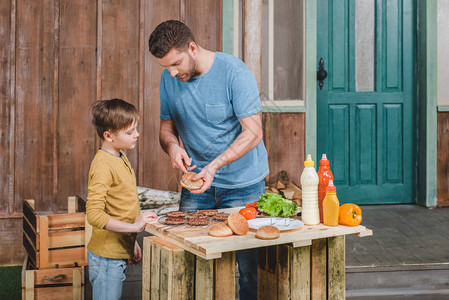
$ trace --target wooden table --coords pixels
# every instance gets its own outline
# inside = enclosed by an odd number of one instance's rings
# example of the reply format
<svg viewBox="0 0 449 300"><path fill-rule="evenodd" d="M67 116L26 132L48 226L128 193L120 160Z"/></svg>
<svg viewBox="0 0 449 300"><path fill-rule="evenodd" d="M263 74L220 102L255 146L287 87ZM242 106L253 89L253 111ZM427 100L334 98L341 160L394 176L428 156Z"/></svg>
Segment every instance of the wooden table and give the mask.
<svg viewBox="0 0 449 300"><path fill-rule="evenodd" d="M169 226L155 222L146 225L146 231L157 237L147 237L144 241L143 274L143 299L150 299L164 297L164 299L192 299L195 294L196 299L234 299L235 281L235 250L258 248L258 299L345 299L345 234L355 234L361 236L372 235L372 231L362 226L351 227L343 226L330 227L322 224L314 226L304 226L298 231L282 232L280 238L273 240L262 240L255 238L255 232L249 232L244 236L234 236L220 238L208 236L208 227ZM240 208L219 210L227 213L237 212Z"/></svg>

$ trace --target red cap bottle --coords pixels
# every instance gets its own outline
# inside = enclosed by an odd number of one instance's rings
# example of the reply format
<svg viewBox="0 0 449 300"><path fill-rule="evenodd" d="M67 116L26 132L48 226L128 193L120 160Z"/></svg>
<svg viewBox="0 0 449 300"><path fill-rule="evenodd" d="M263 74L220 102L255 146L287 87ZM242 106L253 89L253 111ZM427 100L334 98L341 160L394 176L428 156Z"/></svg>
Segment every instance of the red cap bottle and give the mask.
<svg viewBox="0 0 449 300"><path fill-rule="evenodd" d="M327 159L326 154L323 154L321 159L319 162L319 170L317 173L319 178L318 191L318 202L320 217L320 222L323 223L323 202L324 198L326 195L326 188L329 184L329 180L334 180L333 175L330 169L330 161Z"/></svg>

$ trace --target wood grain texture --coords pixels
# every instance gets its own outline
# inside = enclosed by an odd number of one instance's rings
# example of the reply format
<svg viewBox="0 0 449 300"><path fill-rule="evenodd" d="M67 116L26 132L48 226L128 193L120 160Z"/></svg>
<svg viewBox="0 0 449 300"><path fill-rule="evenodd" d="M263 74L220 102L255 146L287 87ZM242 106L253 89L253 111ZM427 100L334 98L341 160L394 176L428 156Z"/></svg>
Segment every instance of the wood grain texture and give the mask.
<svg viewBox="0 0 449 300"><path fill-rule="evenodd" d="M53 190L54 168L54 140L55 122L53 113L54 83L55 19L55 1L35 1L19 0L17 6L16 77L16 107L15 164L22 168L16 168L15 177L15 189L22 192L15 194L14 210L19 211L23 197L29 197L39 191L41 201L37 202L37 210L51 210L55 207Z"/></svg>
<svg viewBox="0 0 449 300"><path fill-rule="evenodd" d="M22 238L20 238L22 235L22 219L0 219L0 234L1 238L0 249L0 265L2 266L21 265L23 262L23 258L25 254L25 249L23 246Z"/></svg>
<svg viewBox="0 0 449 300"><path fill-rule="evenodd" d="M437 203L440 204L445 203L449 203L449 112L439 112L437 116L437 123L438 121L437 129L437 159Z"/></svg>
<svg viewBox="0 0 449 300"><path fill-rule="evenodd" d="M151 33L158 24L168 19L179 19L179 1L175 0L159 1L156 0L152 1L145 1L145 22L144 26L145 34L145 48L144 57L145 61L144 78L144 105L141 109L143 113L143 117L141 121L143 128L140 137L140 143L144 143L141 159L141 165L151 176L145 176L139 184L144 186L162 190L170 190L174 191L178 190L178 181L177 172L171 168L170 160L168 156L162 149L159 143L160 104L159 95L159 87L160 79L163 69L156 61L149 51L148 46L148 40Z"/></svg>
<svg viewBox="0 0 449 300"><path fill-rule="evenodd" d="M328 299L345 299L345 237L343 236L328 238Z"/></svg>
<svg viewBox="0 0 449 300"><path fill-rule="evenodd" d="M269 182L273 183L277 182L279 172L283 170L287 171L290 180L298 186L300 186L300 176L304 167L303 163L305 155L305 115L302 113L263 113L264 142L268 152L269 168L270 169Z"/></svg>
<svg viewBox="0 0 449 300"><path fill-rule="evenodd" d="M195 287L195 293L196 299L214 299L214 260L206 260L196 256Z"/></svg>
<svg viewBox="0 0 449 300"><path fill-rule="evenodd" d="M235 296L235 281L236 252L226 252L228 253L223 253L222 257L215 260L214 273L215 288L215 292L214 299L220 300L233 299Z"/></svg>
<svg viewBox="0 0 449 300"><path fill-rule="evenodd" d="M243 3L243 23L243 49L242 58L253 74L256 80L260 93L262 82L262 10L263 0L245 0Z"/></svg>
<svg viewBox="0 0 449 300"><path fill-rule="evenodd" d="M140 23L139 1L115 0L103 1L102 6L102 35L101 72L101 95L102 99L120 98L135 105L138 109L139 95L139 60L140 56L139 49L139 41L140 37L139 33ZM125 151L137 175L138 171L138 146L132 150Z"/></svg>
<svg viewBox="0 0 449 300"><path fill-rule="evenodd" d="M326 263L327 255L327 243L326 239L321 239L317 240L313 240L311 248L311 299L314 300L323 299L327 299L327 261Z"/></svg>
<svg viewBox="0 0 449 300"><path fill-rule="evenodd" d="M9 213L9 201L10 188L9 181L10 177L9 173L10 167L10 146L11 142L9 133L11 130L10 124L11 120L11 106L13 105L11 97L11 88L10 84L11 76L11 71L10 67L11 61L11 46L13 45L11 42L11 1L2 1L0 4L0 28L4 29L0 31L0 44L5 46L0 47L0 67L2 71L0 74L0 151L0 168L3 172L0 172L0 200L0 213Z"/></svg>
<svg viewBox="0 0 449 300"><path fill-rule="evenodd" d="M293 283L296 283L291 290L291 299L302 299L307 300L311 299L311 261L310 257L311 253L311 246L305 246L292 249L291 266L291 279Z"/></svg>
<svg viewBox="0 0 449 300"><path fill-rule="evenodd" d="M185 1L185 20L183 20L190 29L195 37L196 42L202 47L209 50L218 51L222 50L221 36L222 26L222 7L221 0L197 0L195 1Z"/></svg>
<svg viewBox="0 0 449 300"><path fill-rule="evenodd" d="M72 1L61 1L60 20L61 18L59 61L59 95L58 132L59 136L58 157L58 210L65 210L67 196L76 194L85 199L87 198L87 185L89 166L95 152L95 132L91 122L90 106L95 99L95 64L96 58L95 54L96 36L96 6L94 2Z"/></svg>

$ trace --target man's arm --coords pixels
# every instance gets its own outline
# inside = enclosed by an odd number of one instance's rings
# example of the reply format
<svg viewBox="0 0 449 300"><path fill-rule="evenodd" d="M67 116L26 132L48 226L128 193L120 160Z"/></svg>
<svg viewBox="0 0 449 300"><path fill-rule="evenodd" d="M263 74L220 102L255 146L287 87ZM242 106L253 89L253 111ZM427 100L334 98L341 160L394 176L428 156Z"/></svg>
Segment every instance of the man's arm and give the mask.
<svg viewBox="0 0 449 300"><path fill-rule="evenodd" d="M216 172L221 168L229 164L243 156L255 147L261 142L263 135L261 115L261 112L260 112L246 118L238 119L242 127L242 132L236 139L223 153L202 169L202 171L196 176L193 179L203 178L205 182L199 190L190 191L193 193L202 193L208 189L211 185Z"/></svg>
<svg viewBox="0 0 449 300"><path fill-rule="evenodd" d="M159 138L160 144L163 150L170 156L172 167L175 169L179 169L184 173L188 172L184 165L184 161L188 165L190 165L192 160L188 155L186 151L180 146L178 138L178 134L175 126L173 121L160 119L160 127ZM191 169L193 169L197 166L192 166Z"/></svg>

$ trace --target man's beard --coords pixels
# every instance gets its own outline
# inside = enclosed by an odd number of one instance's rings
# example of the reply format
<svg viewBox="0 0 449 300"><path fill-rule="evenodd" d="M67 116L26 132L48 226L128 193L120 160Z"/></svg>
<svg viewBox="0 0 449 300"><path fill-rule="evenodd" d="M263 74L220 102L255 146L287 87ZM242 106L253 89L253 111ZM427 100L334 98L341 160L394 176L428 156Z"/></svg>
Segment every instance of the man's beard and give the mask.
<svg viewBox="0 0 449 300"><path fill-rule="evenodd" d="M179 80L183 81L184 82L188 81L197 73L196 69L197 67L197 63L189 54L189 68L187 72L183 74L182 75L183 78L181 79L177 76Z"/></svg>

